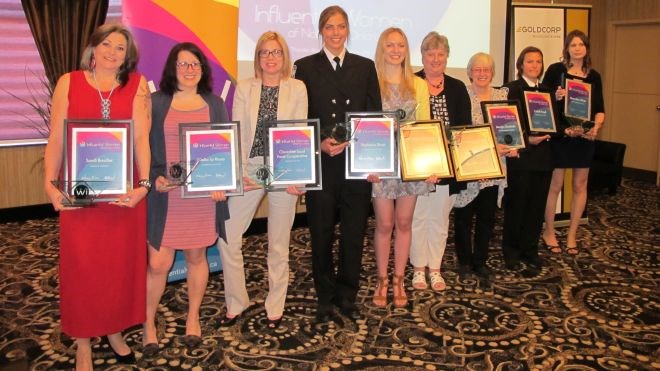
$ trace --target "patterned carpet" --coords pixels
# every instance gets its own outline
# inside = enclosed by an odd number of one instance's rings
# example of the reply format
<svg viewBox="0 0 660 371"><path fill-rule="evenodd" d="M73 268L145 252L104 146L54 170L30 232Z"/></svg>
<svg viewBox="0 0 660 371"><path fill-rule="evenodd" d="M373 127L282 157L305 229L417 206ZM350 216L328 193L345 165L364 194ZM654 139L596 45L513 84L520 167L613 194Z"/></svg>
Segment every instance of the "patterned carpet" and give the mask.
<svg viewBox="0 0 660 371"><path fill-rule="evenodd" d="M264 234L247 237L245 255L250 297L255 301L241 321L227 330L218 329L217 320L224 309L222 274L212 275L202 309L203 345L191 351L180 341L185 329L186 283L169 284L157 316L162 349L158 356L146 359L140 355L141 327L133 327L124 333L130 346L139 353L137 368L148 370L376 370L552 370L660 370L660 267L658 263L660 240L660 192L654 185L626 179L617 196L593 195L589 205L589 224L579 232L584 247L576 258L542 252L545 264L539 276L529 278L503 269L500 246L501 224L497 228L488 264L497 276L489 289L478 278L458 279L452 233L442 269L449 288L440 294L429 291L408 291L413 303L406 309L376 309L369 300L375 284L375 262L371 243L374 224L371 220L363 262L362 283L358 301L365 319L355 322L341 316L326 325L314 325L315 299L310 269L309 232L304 228L295 229L292 234L290 286L282 326L276 331L267 330L263 305L267 287ZM58 322L57 219L0 224L0 370L28 368L36 370L71 369L75 352L72 339L61 333ZM137 369L116 364L105 339L93 339L95 368L110 370ZM413 272L407 271L408 285Z"/></svg>

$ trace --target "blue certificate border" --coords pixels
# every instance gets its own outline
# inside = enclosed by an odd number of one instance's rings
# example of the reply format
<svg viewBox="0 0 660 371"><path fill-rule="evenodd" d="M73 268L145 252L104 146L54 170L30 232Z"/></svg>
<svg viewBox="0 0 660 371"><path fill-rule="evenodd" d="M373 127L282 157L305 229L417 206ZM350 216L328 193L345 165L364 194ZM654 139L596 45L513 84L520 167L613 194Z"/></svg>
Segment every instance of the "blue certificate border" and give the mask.
<svg viewBox="0 0 660 371"><path fill-rule="evenodd" d="M229 122L211 122L179 123L179 137L181 161L185 166L188 172L194 172L194 166L197 159L190 158L190 138L197 132L202 133L206 133L218 131L221 133L230 133L231 159L233 166L232 172L233 182L232 186L221 185L214 187L195 187L193 183L187 184L181 187L182 198L197 198L210 197L212 191L224 191L227 196L238 196L243 194L241 154L241 143L239 126L239 122L235 121Z"/></svg>
<svg viewBox="0 0 660 371"><path fill-rule="evenodd" d="M81 120L71 119L64 119L64 129L63 184L62 191L73 204L75 198L74 189L78 184L83 184L89 188L89 201L94 202L109 202L116 201L118 196L133 190L133 149L133 120L93 120L85 119ZM95 181L85 181L77 178L76 166L79 166L74 158L77 153L78 135L89 132L102 133L121 133L121 140L122 154L121 158L122 176L122 186L116 189L103 191L99 187L95 188Z"/></svg>
<svg viewBox="0 0 660 371"><path fill-rule="evenodd" d="M377 112L346 112L347 131L347 135L351 140L351 144L346 148L345 165L345 175L346 179L366 179L369 174L376 174L382 179L401 179L400 163L398 144L399 132L398 128L399 124L396 111L379 111ZM390 127L390 140L391 142L389 156L391 165L386 168L378 168L368 169L356 162L355 152L352 147L356 140L359 140L359 121L364 120L384 121L384 119L391 120L392 124ZM356 126L358 130L356 133Z"/></svg>

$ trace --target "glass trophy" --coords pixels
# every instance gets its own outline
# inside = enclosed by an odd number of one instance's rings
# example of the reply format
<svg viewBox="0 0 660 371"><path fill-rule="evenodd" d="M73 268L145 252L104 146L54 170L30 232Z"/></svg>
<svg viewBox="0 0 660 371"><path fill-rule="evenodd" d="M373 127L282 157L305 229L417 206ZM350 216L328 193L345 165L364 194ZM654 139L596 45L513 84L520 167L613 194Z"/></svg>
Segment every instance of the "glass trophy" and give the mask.
<svg viewBox="0 0 660 371"><path fill-rule="evenodd" d="M189 172L188 170L186 162L173 162L169 164L167 171L166 178L168 182L168 186L183 186L191 184L190 178L196 167L198 167L199 161L197 160L193 162Z"/></svg>

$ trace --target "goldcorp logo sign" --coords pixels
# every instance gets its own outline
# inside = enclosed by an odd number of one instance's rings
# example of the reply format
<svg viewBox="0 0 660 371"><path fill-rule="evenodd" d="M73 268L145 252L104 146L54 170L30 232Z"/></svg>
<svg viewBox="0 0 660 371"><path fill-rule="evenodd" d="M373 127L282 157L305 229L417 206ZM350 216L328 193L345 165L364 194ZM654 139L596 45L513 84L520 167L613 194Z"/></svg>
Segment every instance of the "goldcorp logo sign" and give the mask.
<svg viewBox="0 0 660 371"><path fill-rule="evenodd" d="M562 36L562 27L556 26L518 26L516 30L517 33L521 33L532 34L531 37L544 38L558 38Z"/></svg>

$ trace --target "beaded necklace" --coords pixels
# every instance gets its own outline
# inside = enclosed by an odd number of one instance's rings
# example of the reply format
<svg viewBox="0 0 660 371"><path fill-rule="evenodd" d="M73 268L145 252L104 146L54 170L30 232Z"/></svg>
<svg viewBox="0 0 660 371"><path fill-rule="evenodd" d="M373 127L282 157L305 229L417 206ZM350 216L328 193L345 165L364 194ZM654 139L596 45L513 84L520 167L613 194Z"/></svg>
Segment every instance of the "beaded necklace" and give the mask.
<svg viewBox="0 0 660 371"><path fill-rule="evenodd" d="M111 102L110 98L114 91L117 86L116 81L113 84L113 86L107 98L104 98L100 90L95 74L95 70L92 70L92 75L95 85L97 91L99 95L101 102L101 110L102 118L107 120L110 119L110 110Z"/></svg>

